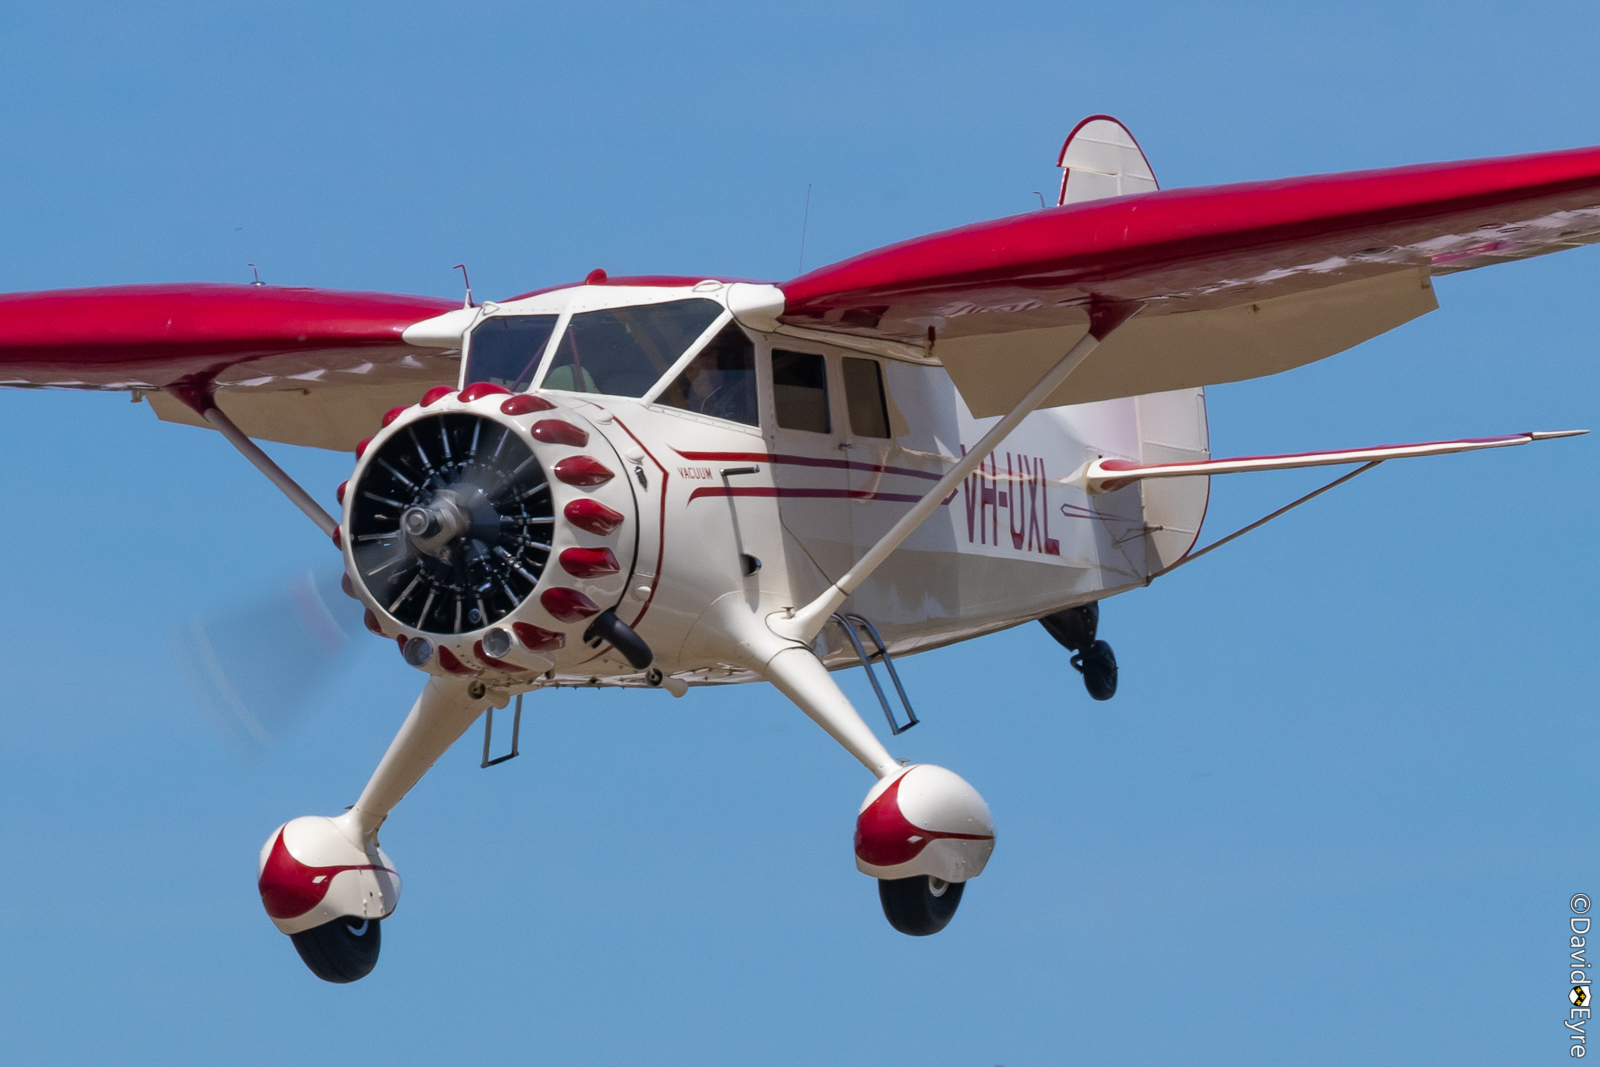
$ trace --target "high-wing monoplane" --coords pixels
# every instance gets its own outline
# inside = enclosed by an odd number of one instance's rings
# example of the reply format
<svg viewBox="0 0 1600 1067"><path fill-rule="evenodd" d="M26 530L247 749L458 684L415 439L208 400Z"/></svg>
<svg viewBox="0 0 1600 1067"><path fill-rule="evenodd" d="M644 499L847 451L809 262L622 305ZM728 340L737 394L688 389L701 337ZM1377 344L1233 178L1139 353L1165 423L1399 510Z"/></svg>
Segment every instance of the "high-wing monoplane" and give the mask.
<svg viewBox="0 0 1600 1067"><path fill-rule="evenodd" d="M1197 550L1212 475L1356 463L1330 486L1392 459L1515 446L1569 432L1532 432L1290 455L1216 458L1210 454L1204 387L1278 373L1333 355L1436 309L1435 277L1600 241L1600 148L1203 188L1161 190L1139 145L1119 121L1096 115L1075 127L1062 149L1059 205L890 245L774 285L720 277L606 276L483 302L224 283L143 285L0 295L0 385L130 391L164 420L215 428L324 532L344 558L343 592L358 602L368 628L425 677L421 695L363 790L343 815L297 817L272 832L260 853L259 892L268 915L319 978L345 983L371 972L402 884L377 835L393 809L447 748L484 717L486 765L495 711L559 687L662 688L679 697L700 686L770 681L874 776L856 819L855 864L878 883L887 921L910 936L941 931L994 850L996 826L979 792L949 769L898 763L837 685L832 671L864 665L893 734L917 724L893 660L1037 619L1066 649L1095 700L1116 694L1118 663L1099 631L1099 602L1150 583L1222 542ZM259 448L256 439L354 452L334 517Z"/></svg>

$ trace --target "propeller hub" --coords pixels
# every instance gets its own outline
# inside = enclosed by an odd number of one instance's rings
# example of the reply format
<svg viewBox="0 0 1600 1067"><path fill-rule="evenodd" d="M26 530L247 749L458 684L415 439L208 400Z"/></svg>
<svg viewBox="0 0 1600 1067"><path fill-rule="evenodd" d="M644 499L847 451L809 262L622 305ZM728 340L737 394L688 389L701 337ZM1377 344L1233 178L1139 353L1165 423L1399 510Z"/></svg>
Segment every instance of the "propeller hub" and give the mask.
<svg viewBox="0 0 1600 1067"><path fill-rule="evenodd" d="M448 557L450 544L471 526L471 515L460 507L455 493L449 490L440 490L429 503L414 505L406 509L401 518L402 528L419 550L437 558Z"/></svg>

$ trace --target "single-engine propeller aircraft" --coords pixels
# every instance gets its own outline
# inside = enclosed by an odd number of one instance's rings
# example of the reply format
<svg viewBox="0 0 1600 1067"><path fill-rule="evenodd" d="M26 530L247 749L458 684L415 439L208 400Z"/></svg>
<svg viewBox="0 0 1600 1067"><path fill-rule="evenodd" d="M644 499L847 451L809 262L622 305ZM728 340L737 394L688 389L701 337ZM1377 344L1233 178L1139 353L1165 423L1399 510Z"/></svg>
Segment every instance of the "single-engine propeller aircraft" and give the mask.
<svg viewBox="0 0 1600 1067"><path fill-rule="evenodd" d="M1077 125L1062 148L1059 206L904 241L774 284L715 277L606 276L484 303L259 285L141 285L0 295L0 385L132 391L165 420L215 428L329 536L344 558L343 590L363 606L366 626L427 677L418 700L355 803L342 815L297 817L272 832L260 854L259 891L268 915L319 978L346 983L370 973L402 884L377 835L395 806L472 723L532 691L568 685L667 689L768 680L875 776L855 823L856 866L877 881L887 921L911 936L941 931L992 853L996 828L981 794L949 769L896 762L829 673L865 664L894 734L916 724L891 660L1037 619L1066 647L1094 699L1115 694L1118 664L1098 631L1099 601L1142 586L1194 558L1212 475L1334 464L1363 464L1520 444L1564 433L1529 433L1291 455L1211 458L1203 388L1285 371L1332 355L1435 309L1434 277L1600 241L1600 148L1211 187L1162 190L1135 140L1117 120L1097 115ZM355 452L334 518L254 444L252 438ZM877 663L898 691L891 703L873 671Z"/></svg>

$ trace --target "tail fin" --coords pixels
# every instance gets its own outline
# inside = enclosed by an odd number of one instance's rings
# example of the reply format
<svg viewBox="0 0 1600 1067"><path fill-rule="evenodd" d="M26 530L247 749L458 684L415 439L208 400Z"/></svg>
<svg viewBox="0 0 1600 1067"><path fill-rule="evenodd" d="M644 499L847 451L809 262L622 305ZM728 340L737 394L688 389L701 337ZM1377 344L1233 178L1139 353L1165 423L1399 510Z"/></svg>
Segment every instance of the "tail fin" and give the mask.
<svg viewBox="0 0 1600 1067"><path fill-rule="evenodd" d="M1095 115L1082 120L1071 132L1064 143L1056 165L1064 170L1058 204L1063 205L1123 195L1155 191L1159 187L1152 170L1135 138L1120 121L1109 116Z"/></svg>

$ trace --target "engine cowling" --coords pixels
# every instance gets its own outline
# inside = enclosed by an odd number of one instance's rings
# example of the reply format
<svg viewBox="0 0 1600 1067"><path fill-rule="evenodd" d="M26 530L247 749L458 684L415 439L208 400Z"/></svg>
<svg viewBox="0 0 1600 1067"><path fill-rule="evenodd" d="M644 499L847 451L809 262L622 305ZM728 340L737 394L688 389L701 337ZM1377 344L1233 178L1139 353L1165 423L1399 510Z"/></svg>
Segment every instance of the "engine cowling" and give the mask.
<svg viewBox="0 0 1600 1067"><path fill-rule="evenodd" d="M383 430L359 449L357 467L344 492L340 538L353 591L366 604L368 628L397 640L408 663L436 675L474 675L511 684L550 670L570 668L597 656L585 641L616 632L610 611L622 603L633 567L639 523L627 466L603 434L570 403L534 394L511 395L495 386L475 385L458 392L433 390L419 404L390 412Z"/></svg>

